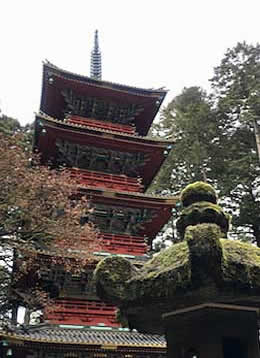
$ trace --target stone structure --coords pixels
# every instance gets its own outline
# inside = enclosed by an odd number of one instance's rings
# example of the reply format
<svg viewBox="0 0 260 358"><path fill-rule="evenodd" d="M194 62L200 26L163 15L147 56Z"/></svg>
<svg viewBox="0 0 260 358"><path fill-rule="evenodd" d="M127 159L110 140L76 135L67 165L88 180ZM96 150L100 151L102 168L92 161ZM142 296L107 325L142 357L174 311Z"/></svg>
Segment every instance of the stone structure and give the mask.
<svg viewBox="0 0 260 358"><path fill-rule="evenodd" d="M95 274L98 293L103 298L120 306L121 315L131 328L135 328L142 332L157 333L166 333L169 357L184 358L188 357L241 358L259 358L258 328L257 324L260 300L260 249L247 243L227 239L227 233L230 219L217 204L217 199L214 189L206 183L198 182L188 186L181 194L183 210L177 224L178 229L183 241L172 246L155 257L138 270L128 261L122 258L111 257L100 262L96 269Z"/></svg>

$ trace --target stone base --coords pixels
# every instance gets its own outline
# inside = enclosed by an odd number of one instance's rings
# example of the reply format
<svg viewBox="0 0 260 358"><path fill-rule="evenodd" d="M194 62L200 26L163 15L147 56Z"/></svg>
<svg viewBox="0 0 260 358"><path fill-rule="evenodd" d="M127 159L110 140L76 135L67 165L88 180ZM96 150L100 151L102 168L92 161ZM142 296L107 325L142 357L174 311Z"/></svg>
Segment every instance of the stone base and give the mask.
<svg viewBox="0 0 260 358"><path fill-rule="evenodd" d="M163 315L166 329L166 335L168 350L168 357L175 358L260 358L257 318L260 309L249 307L220 304L212 304L208 303L168 313Z"/></svg>

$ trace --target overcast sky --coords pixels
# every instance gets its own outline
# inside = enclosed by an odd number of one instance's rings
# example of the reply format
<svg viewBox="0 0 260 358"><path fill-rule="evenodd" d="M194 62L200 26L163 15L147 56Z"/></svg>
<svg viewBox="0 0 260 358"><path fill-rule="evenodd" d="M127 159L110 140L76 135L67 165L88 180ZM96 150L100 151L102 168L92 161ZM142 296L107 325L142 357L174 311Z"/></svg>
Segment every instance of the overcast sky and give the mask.
<svg viewBox="0 0 260 358"><path fill-rule="evenodd" d="M42 61L46 59L64 69L89 76L90 54L92 48L95 28L99 30L100 43L103 65L103 80L147 88L156 88L165 86L169 91L165 104L181 91L184 86L198 85L209 89L208 79L213 76L213 68L219 64L227 48L235 46L238 41L246 41L254 44L260 41L260 0L147 0L4 0L0 0L0 107L3 113L19 119L23 124L33 121L34 115L39 109L42 75Z"/></svg>

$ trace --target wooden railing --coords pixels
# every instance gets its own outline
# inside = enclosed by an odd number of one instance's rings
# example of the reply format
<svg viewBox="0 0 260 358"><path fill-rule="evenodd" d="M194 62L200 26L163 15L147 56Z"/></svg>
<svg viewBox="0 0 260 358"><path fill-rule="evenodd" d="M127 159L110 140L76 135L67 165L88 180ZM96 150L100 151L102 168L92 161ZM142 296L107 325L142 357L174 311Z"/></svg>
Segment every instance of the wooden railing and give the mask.
<svg viewBox="0 0 260 358"><path fill-rule="evenodd" d="M121 235L109 234L106 233L102 234L102 240L101 249L108 252L120 254L127 254L136 256L140 256L145 255L148 251L148 246L145 242L143 237L131 236L125 235Z"/></svg>
<svg viewBox="0 0 260 358"><path fill-rule="evenodd" d="M56 304L51 312L45 314L45 319L49 320L52 324L74 324L95 325L102 324L115 327L119 326L115 316L116 310L115 306L109 305L102 302L93 301L73 300L69 300L63 299L61 300L57 300Z"/></svg>
<svg viewBox="0 0 260 358"><path fill-rule="evenodd" d="M76 124L84 126L93 127L93 128L109 130L109 131L122 132L128 134L136 134L135 127L127 125L98 120L95 119L82 117L74 115L71 115L66 121L67 123Z"/></svg>
<svg viewBox="0 0 260 358"><path fill-rule="evenodd" d="M138 178L131 178L124 175L107 174L75 168L70 168L71 177L76 179L81 185L86 186L91 186L105 188L113 189L121 191L142 192L143 188L143 185L141 185L141 180Z"/></svg>

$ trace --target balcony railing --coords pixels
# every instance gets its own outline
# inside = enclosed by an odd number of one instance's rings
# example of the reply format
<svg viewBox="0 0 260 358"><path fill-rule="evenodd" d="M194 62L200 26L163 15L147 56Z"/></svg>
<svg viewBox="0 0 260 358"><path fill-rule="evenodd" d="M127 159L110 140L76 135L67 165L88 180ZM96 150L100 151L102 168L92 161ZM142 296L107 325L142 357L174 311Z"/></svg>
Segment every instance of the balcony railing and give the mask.
<svg viewBox="0 0 260 358"><path fill-rule="evenodd" d="M102 240L101 249L108 252L120 254L127 254L137 256L141 256L147 254L148 250L148 246L145 242L143 237L131 236L125 235L121 235L109 234L106 233L102 234Z"/></svg>
<svg viewBox="0 0 260 358"><path fill-rule="evenodd" d="M100 324L117 327L119 324L116 320L116 309L114 306L106 304L101 302L91 301L69 300L64 299L62 300L57 300L56 305L51 312L45 313L45 319L49 320L54 324L73 324L96 325Z"/></svg>
<svg viewBox="0 0 260 358"><path fill-rule="evenodd" d="M111 131L120 132L132 135L136 134L135 127L127 125L122 124L118 124L106 121L97 120L92 118L87 118L79 116L73 115L72 115L65 121L68 123L91 127L99 129L103 129Z"/></svg>
<svg viewBox="0 0 260 358"><path fill-rule="evenodd" d="M93 171L89 171L84 169L70 168L71 177L76 179L81 185L112 189L121 191L142 192L143 188L140 178L131 178L124 175L106 174Z"/></svg>

